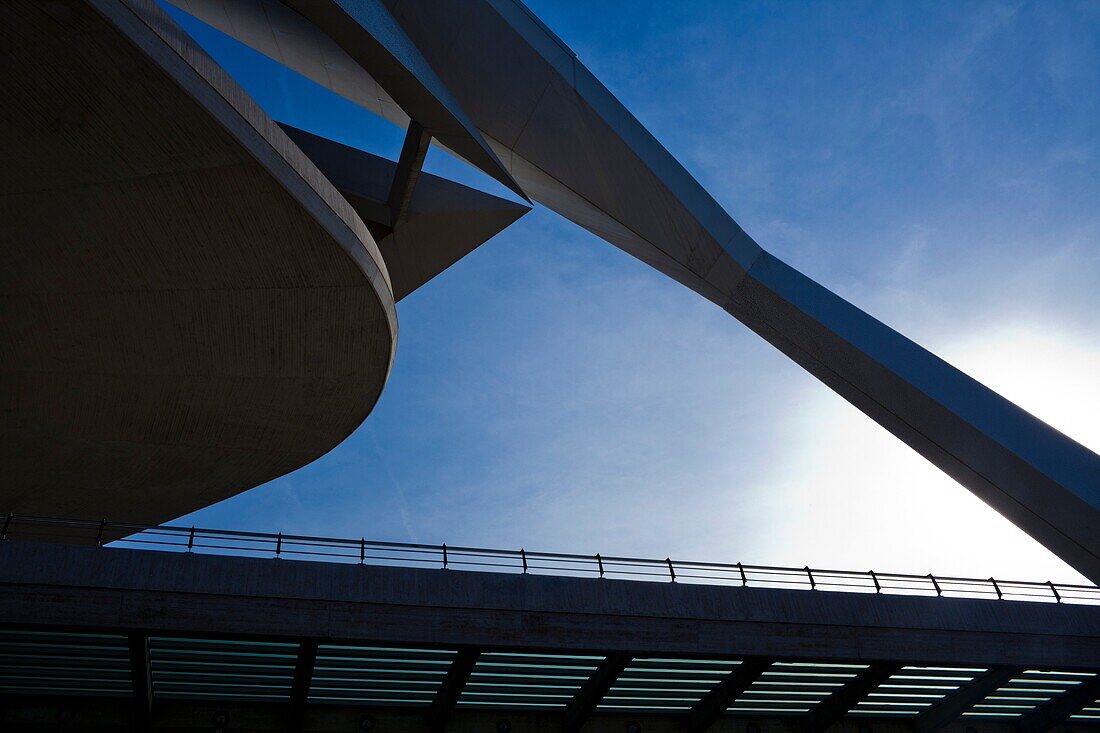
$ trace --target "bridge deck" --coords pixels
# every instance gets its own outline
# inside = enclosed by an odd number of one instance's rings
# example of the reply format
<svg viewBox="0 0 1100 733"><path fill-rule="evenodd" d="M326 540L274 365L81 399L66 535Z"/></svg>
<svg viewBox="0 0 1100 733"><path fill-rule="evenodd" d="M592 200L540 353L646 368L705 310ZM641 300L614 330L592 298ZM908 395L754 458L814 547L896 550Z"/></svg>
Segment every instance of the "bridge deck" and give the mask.
<svg viewBox="0 0 1100 733"><path fill-rule="evenodd" d="M518 730L620 730L634 722L646 731L786 729L823 730L833 725L923 731L969 726L981 731L1011 723L1023 731L1086 726L1100 721L1100 607L1083 605L693 585L263 559L7 541L0 544L0 683L4 696L0 724L56 728L59 717L83 720L80 727L114 729L129 722L144 728L215 730L214 715L229 716L225 730L355 730L360 725L387 730L491 730L502 719Z"/></svg>

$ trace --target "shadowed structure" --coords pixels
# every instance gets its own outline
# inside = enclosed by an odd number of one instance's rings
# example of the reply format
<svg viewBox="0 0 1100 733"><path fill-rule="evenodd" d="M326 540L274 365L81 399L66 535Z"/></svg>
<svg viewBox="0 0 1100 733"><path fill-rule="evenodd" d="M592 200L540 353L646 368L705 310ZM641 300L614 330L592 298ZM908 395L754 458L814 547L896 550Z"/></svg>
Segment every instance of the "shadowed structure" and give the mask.
<svg viewBox="0 0 1100 733"><path fill-rule="evenodd" d="M395 227L388 199L397 164L383 158L283 125L289 137L307 154L347 200L372 230L389 269L394 299L399 301L524 215L529 208L429 174L419 174L405 217Z"/></svg>
<svg viewBox="0 0 1100 733"><path fill-rule="evenodd" d="M902 733L955 729L1039 731L1100 721L1100 623L1094 587L1003 581L465 548L167 526L162 523L300 467L340 443L373 409L391 368L397 336L396 303L524 214L527 207L421 172L433 139L525 197L539 201L720 305L1095 581L1100 575L1100 458L763 251L519 0L171 0L174 4L406 129L401 157L393 162L272 121L152 0L15 1L0 3L0 54L6 61L0 188L0 389L0 465L4 472L0 541L0 725L5 730L276 730L499 731L586 732L823 731L834 726ZM51 519L26 514L109 516L118 522ZM156 552L96 547L118 537Z"/></svg>
<svg viewBox="0 0 1100 733"><path fill-rule="evenodd" d="M0 726L22 724L21 730L57 730L57 709L74 710L82 729L113 730L144 717L158 730L209 730L214 713L228 714L232 729L326 731L355 731L363 719L389 732L493 731L503 718L515 732L638 731L665 733L744 733L752 728L777 731L872 730L887 733L942 730L1011 733L1016 723L1024 730L1084 730L1100 721L1100 617L1095 606L706 585L301 561L2 541L0 548L0 701Z"/></svg>
<svg viewBox="0 0 1100 733"><path fill-rule="evenodd" d="M14 86L0 115L8 133L0 142L7 165L0 179L0 233L8 244L0 255L3 314L1 382L7 399L0 423L0 465L5 469L4 508L30 514L72 513L158 523L198 509L303 466L337 445L370 413L387 379L397 340L395 303L520 217L528 208L418 171L431 134L418 124L413 154L395 163L289 128L289 137L151 0L48 4L17 2L0 6L0 50L13 62L9 72L30 82ZM450 144L487 166L468 146L485 144L436 118L445 111L424 91L415 104Z"/></svg>
<svg viewBox="0 0 1100 733"><path fill-rule="evenodd" d="M369 414L387 379L397 335L396 315L382 254L352 207L268 117L153 3L88 2L0 4L0 53L8 60L4 75L29 81L9 86L0 113L3 128L0 185L0 291L3 295L0 380L5 400L0 429L4 505L39 514L67 510L87 516L118 515L156 523L200 508L307 464L342 441Z"/></svg>

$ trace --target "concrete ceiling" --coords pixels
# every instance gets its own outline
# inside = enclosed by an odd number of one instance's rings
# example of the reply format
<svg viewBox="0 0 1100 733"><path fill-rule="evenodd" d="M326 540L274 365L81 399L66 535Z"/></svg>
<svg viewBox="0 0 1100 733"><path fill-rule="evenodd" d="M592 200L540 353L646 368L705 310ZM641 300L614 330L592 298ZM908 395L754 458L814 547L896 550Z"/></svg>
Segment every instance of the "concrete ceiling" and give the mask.
<svg viewBox="0 0 1100 733"><path fill-rule="evenodd" d="M85 3L4 2L0 7L0 49L11 84L0 112L0 240L0 287L2 310L0 377L4 399L0 422L0 511L123 517L144 522L162 522L236 494L310 462L340 443L371 411L388 377L398 331L394 303L381 252L356 212L283 133L152 1Z"/></svg>

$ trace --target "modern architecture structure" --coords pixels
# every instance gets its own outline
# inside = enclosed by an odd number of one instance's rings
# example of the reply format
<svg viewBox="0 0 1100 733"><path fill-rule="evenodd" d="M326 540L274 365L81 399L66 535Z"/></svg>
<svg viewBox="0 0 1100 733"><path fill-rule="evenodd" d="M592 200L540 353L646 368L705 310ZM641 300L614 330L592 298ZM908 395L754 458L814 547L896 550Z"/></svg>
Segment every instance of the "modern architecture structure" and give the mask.
<svg viewBox="0 0 1100 733"><path fill-rule="evenodd" d="M995 732L1068 731L1100 724L1100 592L1096 587L801 569L403 544L167 527L105 527L102 523L11 517L6 525L28 538L59 535L71 541L124 532L129 538L111 549L34 542L0 542L0 701L0 725L55 726L60 714L89 728L116 729L223 730L550 731L823 731L831 728L926 733L942 730Z"/></svg>
<svg viewBox="0 0 1100 733"><path fill-rule="evenodd" d="M0 48L5 86L0 184L0 381L5 399L0 422L0 510L19 515L103 517L149 525L162 523L304 466L338 444L367 417L386 384L399 335L395 303L524 214L523 206L420 172L432 141L491 176L523 199L552 209L719 305L1093 581L1100 582L1100 457L782 262L758 245L519 0L166 0L196 18L407 130L399 160L386 160L275 122L152 0L12 0L0 4ZM1100 619L1093 608L987 600L831 597L739 588L699 591L625 584L301 565L9 542L21 538L103 544L130 532L124 525L101 524L97 534L20 535L26 524L6 525L0 563L0 678L26 680L35 664L47 667L50 692L68 691L97 725L231 730L245 714L253 729L382 726L356 710L391 698L340 696L334 718L312 711L319 671L338 669L351 690L421 691L396 701L429 707L386 723L387 730L442 729L457 708L488 709L522 699L523 730L592 725L635 731L728 726L778 692L802 726L816 731L874 709L876 721L917 700L936 700L907 725L930 731L952 724L993 695L1030 731L1065 723L1098 698ZM5 694L6 726L73 725L77 711ZM152 714L160 689L191 692L211 707L210 720ZM85 693L117 677L123 708ZM243 694L218 696L208 685L218 680ZM795 682L784 688L758 687L769 675ZM1065 683L1056 694L1035 697L1052 678ZM474 712L468 729L484 729L488 713Z"/></svg>

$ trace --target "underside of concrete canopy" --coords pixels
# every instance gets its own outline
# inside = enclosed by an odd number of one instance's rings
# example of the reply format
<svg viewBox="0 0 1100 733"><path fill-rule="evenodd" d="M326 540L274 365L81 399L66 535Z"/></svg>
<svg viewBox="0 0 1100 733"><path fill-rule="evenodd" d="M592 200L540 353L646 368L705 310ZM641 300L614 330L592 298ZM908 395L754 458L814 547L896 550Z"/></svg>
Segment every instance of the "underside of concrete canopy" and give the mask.
<svg viewBox="0 0 1100 733"><path fill-rule="evenodd" d="M7 400L0 424L3 511L36 514L68 513L158 523L198 509L304 466L337 445L369 415L388 377L397 337L396 303L524 214L528 208L419 171L428 143L435 135L515 188L492 152L453 104L422 59L411 61L416 73L402 71L416 49L399 36L371 51L404 84L420 85L401 101L434 128L410 127L410 153L393 162L275 123L151 0L56 3L13 2L0 6L0 47L17 80L0 115L6 134L0 144L6 163L0 178L0 283L4 323L0 377Z"/></svg>
<svg viewBox="0 0 1100 733"><path fill-rule="evenodd" d="M305 465L340 443L370 413L388 377L397 335L395 306L383 258L369 231L350 205L281 130L154 3L106 1L85 3L0 3L0 54L5 58L6 96L0 108L0 197L1 387L4 397L0 433L3 510L45 514L59 511L158 522L201 508Z"/></svg>

